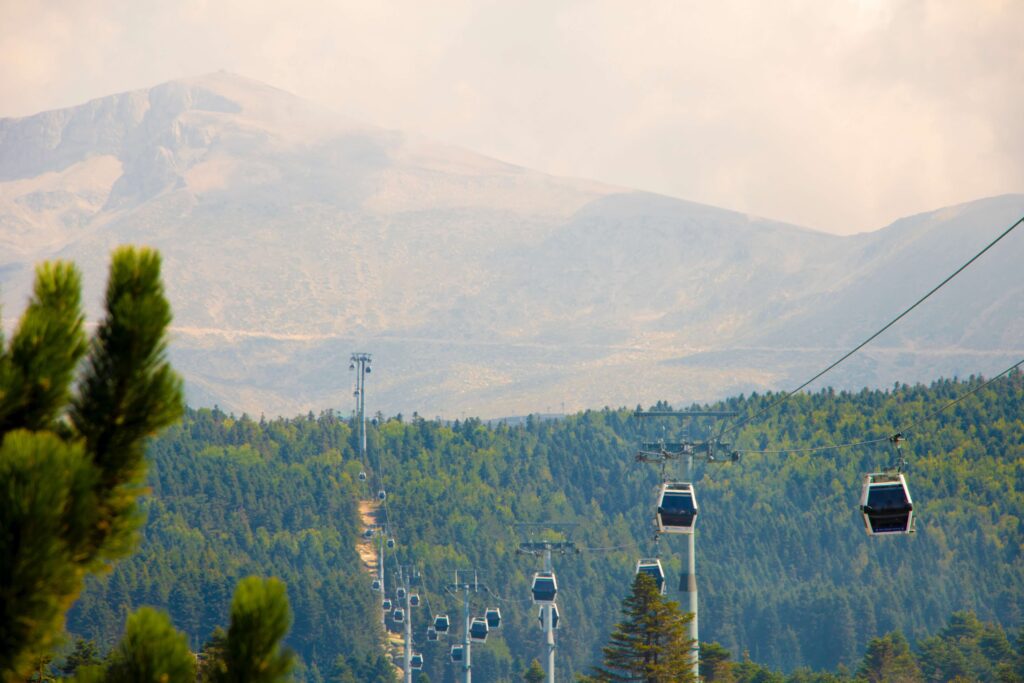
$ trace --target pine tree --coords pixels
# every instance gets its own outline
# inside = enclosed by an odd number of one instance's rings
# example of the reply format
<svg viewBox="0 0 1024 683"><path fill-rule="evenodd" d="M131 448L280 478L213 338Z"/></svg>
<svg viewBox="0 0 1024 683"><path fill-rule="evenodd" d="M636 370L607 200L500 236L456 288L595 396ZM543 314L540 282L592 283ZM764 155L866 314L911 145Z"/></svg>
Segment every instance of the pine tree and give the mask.
<svg viewBox="0 0 1024 683"><path fill-rule="evenodd" d="M81 590L85 574L104 569L131 551L140 519L136 511L145 466L143 454L145 438L179 418L182 410L181 383L164 358L170 309L163 292L159 255L149 249L120 248L113 255L106 295L106 314L90 344L85 339L78 270L68 263L44 264L37 269L33 295L6 348L0 340L0 558L0 679L23 681L33 659L48 651L61 628L64 615ZM85 364L74 396L70 384L83 356Z"/></svg>
<svg viewBox="0 0 1024 683"><path fill-rule="evenodd" d="M266 579L253 576L244 579L238 584L232 601L230 623L219 661L210 666L210 680L220 683L275 683L286 680L295 663L295 656L290 650L281 648L281 643L290 625L289 605L284 583L274 578Z"/></svg>
<svg viewBox="0 0 1024 683"><path fill-rule="evenodd" d="M691 666L692 641L686 637L686 625L693 616L681 612L678 604L662 596L654 579L645 574L637 574L630 595L623 600L623 621L617 624L610 637L608 645L603 648L604 658L603 666L595 667L592 676L581 679L585 681L616 682L635 681L646 683L686 683L694 681Z"/></svg>
<svg viewBox="0 0 1024 683"><path fill-rule="evenodd" d="M531 663L531 665L523 675L523 680L529 683L540 683L545 680L546 674L537 659L534 659Z"/></svg>
<svg viewBox="0 0 1024 683"><path fill-rule="evenodd" d="M196 665L194 657L189 649L186 636L172 627L167 614L145 606L131 615L126 622L125 634L117 648L112 653L102 677L103 683L193 683L196 679Z"/></svg>
<svg viewBox="0 0 1024 683"><path fill-rule="evenodd" d="M882 638L875 638L869 641L862 663L857 673L858 677L872 683L918 683L924 680L911 651L908 643L901 633L893 632Z"/></svg>

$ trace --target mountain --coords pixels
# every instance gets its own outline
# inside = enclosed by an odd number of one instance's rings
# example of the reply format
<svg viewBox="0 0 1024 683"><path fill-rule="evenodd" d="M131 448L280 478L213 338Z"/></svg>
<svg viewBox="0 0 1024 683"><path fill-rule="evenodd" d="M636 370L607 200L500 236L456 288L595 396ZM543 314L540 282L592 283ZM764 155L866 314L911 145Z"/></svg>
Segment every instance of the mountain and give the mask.
<svg viewBox="0 0 1024 683"><path fill-rule="evenodd" d="M98 310L108 253L117 243L144 243L161 249L175 320L172 360L185 376L190 403L280 415L349 405L348 353L361 349L375 354L367 404L385 412L498 416L667 399L683 402L800 383L916 299L1024 213L1024 194L996 197L905 219L876 232L840 237L668 197L547 175L411 136L354 122L280 90L230 74L218 73L91 101L78 107L0 121L0 277L7 327L25 303L34 263L47 258L71 258L83 266L91 316ZM1022 356L1024 283L1015 266L1024 259L1024 236L1013 234L955 282L827 379L832 385L855 387L999 370Z"/></svg>

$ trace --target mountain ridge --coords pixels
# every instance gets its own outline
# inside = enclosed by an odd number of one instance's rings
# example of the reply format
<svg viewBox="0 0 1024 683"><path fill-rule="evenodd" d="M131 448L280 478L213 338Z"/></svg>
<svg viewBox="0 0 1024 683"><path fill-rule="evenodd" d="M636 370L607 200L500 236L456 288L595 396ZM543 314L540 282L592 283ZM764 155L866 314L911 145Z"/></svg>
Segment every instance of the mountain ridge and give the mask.
<svg viewBox="0 0 1024 683"><path fill-rule="evenodd" d="M123 241L160 248L176 323L171 355L185 376L190 403L282 415L345 405L350 379L342 369L356 347L376 353L374 401L383 411L454 415L469 410L484 417L639 402L664 396L681 401L713 399L740 391L784 387L829 357L825 350L853 346L961 263L1024 211L1024 195L1003 195L902 219L882 230L841 237L693 202L584 180L559 178L423 139L351 121L278 89L230 74L214 74L93 100L78 107L0 121L0 294L12 318L28 294L33 263L52 258L74 259L85 271L87 312L95 320L108 252ZM972 353L994 362L1021 345L1024 292L1013 264L1024 256L1021 240L1012 236L989 256L984 274L963 273L941 306L894 331L896 336L834 375L839 386L880 386L964 371L992 372L971 364Z"/></svg>

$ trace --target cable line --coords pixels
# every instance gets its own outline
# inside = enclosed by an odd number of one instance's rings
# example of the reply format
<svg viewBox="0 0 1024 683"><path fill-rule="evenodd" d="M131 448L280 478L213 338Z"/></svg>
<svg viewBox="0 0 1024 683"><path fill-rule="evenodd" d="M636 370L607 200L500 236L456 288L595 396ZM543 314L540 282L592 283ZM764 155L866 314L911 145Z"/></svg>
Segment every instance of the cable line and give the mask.
<svg viewBox="0 0 1024 683"><path fill-rule="evenodd" d="M997 375L950 401L923 417L906 424L898 429L894 435L883 437L867 439L846 443L815 447L771 450L752 450L738 449L739 452L747 454L776 454L807 453L841 449L891 441L893 436L900 435L913 431L914 427L933 418L939 414L961 402L1017 369L1024 364L1023 358Z"/></svg>
<svg viewBox="0 0 1024 683"><path fill-rule="evenodd" d="M963 271L1016 228L1024 221L1024 215L980 251L923 296L880 329L843 356L796 388L786 393L780 398L766 407L723 431L720 437L736 431L746 424L788 400L795 394L832 370L890 328Z"/></svg>

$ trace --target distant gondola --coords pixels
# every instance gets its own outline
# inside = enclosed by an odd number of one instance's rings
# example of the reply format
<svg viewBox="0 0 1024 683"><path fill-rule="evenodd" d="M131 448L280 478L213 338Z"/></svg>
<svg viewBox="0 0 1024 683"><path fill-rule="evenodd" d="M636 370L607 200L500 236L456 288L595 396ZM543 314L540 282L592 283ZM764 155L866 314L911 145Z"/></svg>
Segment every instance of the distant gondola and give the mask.
<svg viewBox="0 0 1024 683"><path fill-rule="evenodd" d="M552 616L552 629L557 631L559 623L559 612L557 604L550 605ZM542 606L539 611L538 618L541 630L546 630L545 627L544 616L547 608Z"/></svg>
<svg viewBox="0 0 1024 683"><path fill-rule="evenodd" d="M647 574L654 579L661 594L665 594L665 574L660 559L656 558L641 558L637 563L635 572L637 575L641 573Z"/></svg>
<svg viewBox="0 0 1024 683"><path fill-rule="evenodd" d="M382 501L386 499L387 495L385 491L381 489L378 493L378 499Z"/></svg>
<svg viewBox="0 0 1024 683"><path fill-rule="evenodd" d="M392 618L394 622L399 623L404 623L405 619L405 614L404 609L400 608L395 608L392 613Z"/></svg>
<svg viewBox="0 0 1024 683"><path fill-rule="evenodd" d="M392 603L390 599L384 599L382 602L382 609L385 611L390 611L392 608Z"/></svg>
<svg viewBox="0 0 1024 683"><path fill-rule="evenodd" d="M896 472L866 474L864 481L860 504L866 531L869 535L898 534L914 533L914 524L913 503L903 474Z"/></svg>
<svg viewBox="0 0 1024 683"><path fill-rule="evenodd" d="M388 538L386 542L386 544L387 548L392 549L395 547L395 542L394 538Z"/></svg>
<svg viewBox="0 0 1024 683"><path fill-rule="evenodd" d="M371 588L372 590L377 592L381 591L382 587L380 582L382 581L374 579L371 584Z"/></svg>
<svg viewBox="0 0 1024 683"><path fill-rule="evenodd" d="M367 479L367 475L365 471L360 471L358 475L359 480L362 481L366 481Z"/></svg>
<svg viewBox="0 0 1024 683"><path fill-rule="evenodd" d="M405 598L407 593L405 588L403 587L399 587L396 591L397 598L401 600Z"/></svg>
<svg viewBox="0 0 1024 683"><path fill-rule="evenodd" d="M427 628L427 641L438 641L438 633L436 629L432 626Z"/></svg>
<svg viewBox="0 0 1024 683"><path fill-rule="evenodd" d="M418 653L411 654L410 663L410 668L413 670L422 670L423 666L423 659L422 655Z"/></svg>
<svg viewBox="0 0 1024 683"><path fill-rule="evenodd" d="M437 633L442 634L447 633L450 625L449 618L447 614L435 615L434 622L434 627Z"/></svg>
<svg viewBox="0 0 1024 683"><path fill-rule="evenodd" d="M699 509L692 484L687 482L666 482L661 487L657 512L657 521L659 532L665 533L692 534Z"/></svg>
<svg viewBox="0 0 1024 683"><path fill-rule="evenodd" d="M418 607L420 604L420 598L418 594L411 594L409 597L410 606L414 607Z"/></svg>
<svg viewBox="0 0 1024 683"><path fill-rule="evenodd" d="M462 645L453 645L450 650L450 658L452 662L462 662L464 658L464 649Z"/></svg>
<svg viewBox="0 0 1024 683"><path fill-rule="evenodd" d="M501 625L501 616L500 609L496 608L488 608L485 612L485 618L489 629L498 629Z"/></svg>
<svg viewBox="0 0 1024 683"><path fill-rule="evenodd" d="M372 538L374 533L372 529L365 529L363 533L363 538L368 539Z"/></svg>
<svg viewBox="0 0 1024 683"><path fill-rule="evenodd" d="M483 618L479 617L475 617L471 620L470 631L470 637L473 642L485 642L489 631L487 621Z"/></svg>
<svg viewBox="0 0 1024 683"><path fill-rule="evenodd" d="M557 593L557 581L554 573L547 571L535 573L533 578L532 587L533 599L536 604L549 604L555 601Z"/></svg>

